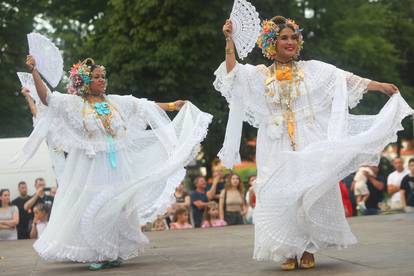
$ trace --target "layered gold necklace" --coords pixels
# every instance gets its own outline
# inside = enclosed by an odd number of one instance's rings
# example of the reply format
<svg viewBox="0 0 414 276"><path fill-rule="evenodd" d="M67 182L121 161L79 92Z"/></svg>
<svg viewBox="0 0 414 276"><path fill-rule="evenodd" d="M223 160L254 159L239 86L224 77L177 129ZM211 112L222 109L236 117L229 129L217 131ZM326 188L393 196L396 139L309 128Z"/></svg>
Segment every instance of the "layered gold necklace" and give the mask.
<svg viewBox="0 0 414 276"><path fill-rule="evenodd" d="M301 95L299 90L300 82L303 81L304 77L303 71L301 70L296 62L282 63L275 62L270 68L270 75L266 80L265 84L268 89L267 96L276 104L280 106L282 117L286 125L288 134L291 144L292 150L296 151L296 118L293 108L294 100Z"/></svg>

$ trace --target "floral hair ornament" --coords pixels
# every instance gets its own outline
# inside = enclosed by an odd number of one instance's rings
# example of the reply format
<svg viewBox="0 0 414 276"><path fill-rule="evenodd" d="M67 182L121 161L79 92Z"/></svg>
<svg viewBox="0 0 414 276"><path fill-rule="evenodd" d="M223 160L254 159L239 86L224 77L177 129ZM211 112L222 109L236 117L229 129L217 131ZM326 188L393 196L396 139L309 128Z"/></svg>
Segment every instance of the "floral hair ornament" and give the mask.
<svg viewBox="0 0 414 276"><path fill-rule="evenodd" d="M290 28L294 30L294 32L298 34L299 40L299 46L295 55L295 58L298 58L300 51L303 47L303 38L302 33L303 29L300 29L299 25L295 21L291 19L286 19L286 23L278 24L271 20L263 20L262 25L262 29L258 38L257 43L258 47L262 50L262 54L267 58L273 60L277 57L277 49L276 42L281 31L285 28Z"/></svg>
<svg viewBox="0 0 414 276"><path fill-rule="evenodd" d="M73 65L69 73L69 84L67 89L68 93L80 96L84 96L90 92L91 75L94 68L101 68L105 73L105 67L100 65L95 65L93 58L86 58L86 59Z"/></svg>

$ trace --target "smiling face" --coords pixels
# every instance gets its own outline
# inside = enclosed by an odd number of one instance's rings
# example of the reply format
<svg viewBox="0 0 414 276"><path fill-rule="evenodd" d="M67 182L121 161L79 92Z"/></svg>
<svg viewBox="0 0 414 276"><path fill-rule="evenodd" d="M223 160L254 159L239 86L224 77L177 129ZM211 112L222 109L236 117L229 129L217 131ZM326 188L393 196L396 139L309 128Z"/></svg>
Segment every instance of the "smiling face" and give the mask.
<svg viewBox="0 0 414 276"><path fill-rule="evenodd" d="M106 87L106 75L104 69L99 66L95 68L94 69L91 74L91 79L90 88L91 94L96 95L102 95L105 93Z"/></svg>
<svg viewBox="0 0 414 276"><path fill-rule="evenodd" d="M294 32L291 28L287 27L280 31L279 35L276 42L277 48L277 59L283 61L287 61L293 59L294 57L297 53L299 45L299 34Z"/></svg>

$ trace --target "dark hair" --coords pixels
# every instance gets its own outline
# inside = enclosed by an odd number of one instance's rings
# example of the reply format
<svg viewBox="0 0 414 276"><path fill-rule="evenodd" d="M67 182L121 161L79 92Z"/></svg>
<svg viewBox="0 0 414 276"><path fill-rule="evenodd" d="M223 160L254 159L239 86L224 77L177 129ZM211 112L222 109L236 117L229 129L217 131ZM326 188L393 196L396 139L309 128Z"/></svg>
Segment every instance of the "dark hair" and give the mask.
<svg viewBox="0 0 414 276"><path fill-rule="evenodd" d="M36 178L34 183L37 184L38 181L44 181L42 182L46 181L43 179L45 178L40 177Z"/></svg>
<svg viewBox="0 0 414 276"><path fill-rule="evenodd" d="M289 28L295 31L294 27L292 25L288 24L286 24L287 20L285 17L278 15L279 16L275 16L270 20L272 21L280 27L280 31L285 28Z"/></svg>
<svg viewBox="0 0 414 276"><path fill-rule="evenodd" d="M414 162L414 158L413 158L409 159L408 165L409 164L411 163Z"/></svg>
<svg viewBox="0 0 414 276"><path fill-rule="evenodd" d="M187 208L183 208L181 207L177 209L174 214L173 221L176 222L177 222L178 216L182 215L183 214L188 213L188 212Z"/></svg>
<svg viewBox="0 0 414 276"><path fill-rule="evenodd" d="M24 181L20 181L18 184L18 188L20 188L20 186L25 185L26 185L28 184Z"/></svg>
<svg viewBox="0 0 414 276"><path fill-rule="evenodd" d="M32 208L37 208L38 210L44 214L48 222L51 208L49 204L37 203L39 204L37 204Z"/></svg>
<svg viewBox="0 0 414 276"><path fill-rule="evenodd" d="M0 197L2 197L4 192L6 192L6 191L10 193L10 190L8 189L1 189L0 192ZM0 207L2 207L2 201L0 198Z"/></svg>

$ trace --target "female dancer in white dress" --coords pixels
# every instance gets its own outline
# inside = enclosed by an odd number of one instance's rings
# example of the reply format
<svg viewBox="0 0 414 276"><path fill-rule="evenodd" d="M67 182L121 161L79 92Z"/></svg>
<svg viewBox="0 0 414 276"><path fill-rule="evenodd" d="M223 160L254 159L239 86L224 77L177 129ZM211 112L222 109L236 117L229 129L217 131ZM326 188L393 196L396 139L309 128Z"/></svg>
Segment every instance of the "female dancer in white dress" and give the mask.
<svg viewBox="0 0 414 276"><path fill-rule="evenodd" d="M36 62L32 56L28 56L26 62L32 73L39 98L47 107L19 156L21 162L27 161L33 154L45 136L68 154L48 226L41 237L35 242L34 247L41 257L48 260L84 262L93 262L89 269L98 269L119 265L121 260L125 260L139 255L148 241L141 231L139 226L154 219L171 205L175 189L185 177L185 167L195 156L199 148L199 143L204 139L212 116L199 110L189 102L157 103L131 96L105 95L106 83L104 66L97 65L90 59L74 65L70 72L69 94L62 94L58 92L48 93L36 68ZM173 111L180 110L172 122L163 110Z"/></svg>
<svg viewBox="0 0 414 276"><path fill-rule="evenodd" d="M282 261L282 269L291 270L297 267L296 258L300 258L300 268L311 268L315 266L313 253L327 247L343 247L357 242L345 218L338 185L339 180L355 170L362 164L377 163L383 147L396 139L396 133L401 127L401 119L414 112L403 99L394 85L368 80L319 61L295 61L302 44L301 30L294 21L278 16L268 21L264 21L258 44L265 56L274 62L270 67L236 63L233 43L231 38L232 26L229 20L222 26L226 40L226 59L216 72L215 88L225 96L230 108L225 140L219 155L225 166L230 167L239 160L240 137L243 120L258 128L256 160L258 169L256 188L257 202L254 216L255 228L255 240L254 259ZM348 107L353 108L367 90L381 91L392 97L376 116L355 116L348 113Z"/></svg>

